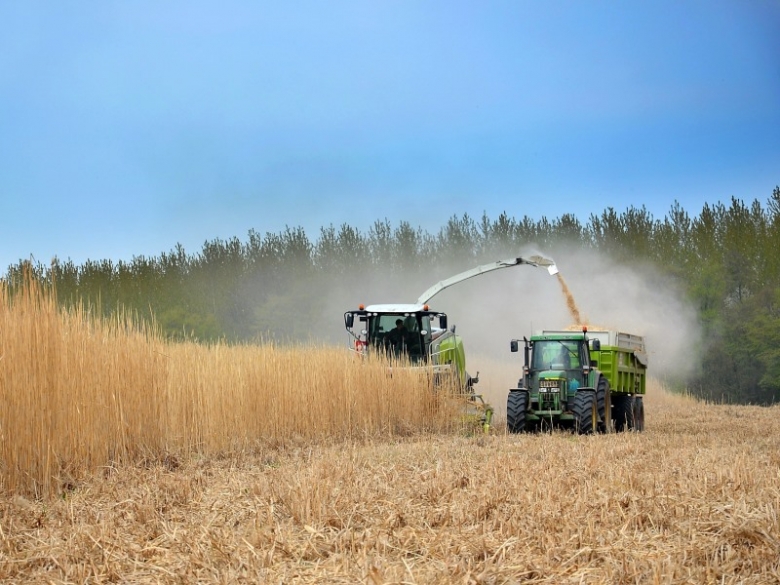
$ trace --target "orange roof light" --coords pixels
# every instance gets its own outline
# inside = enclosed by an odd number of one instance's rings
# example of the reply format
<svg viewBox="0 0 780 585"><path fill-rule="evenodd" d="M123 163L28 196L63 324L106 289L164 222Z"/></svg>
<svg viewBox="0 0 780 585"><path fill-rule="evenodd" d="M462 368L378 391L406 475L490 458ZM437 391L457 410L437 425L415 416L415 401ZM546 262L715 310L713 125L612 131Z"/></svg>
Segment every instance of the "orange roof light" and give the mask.
<svg viewBox="0 0 780 585"><path fill-rule="evenodd" d="M424 304L423 307L424 310L427 311L429 310L429 306L428 304Z"/></svg>
<svg viewBox="0 0 780 585"><path fill-rule="evenodd" d="M363 310L365 309L365 305L361 303L360 305L359 303L359 310Z"/></svg>
<svg viewBox="0 0 780 585"><path fill-rule="evenodd" d="M583 325L582 329L583 333L587 333L588 329L587 330L587 326Z"/></svg>

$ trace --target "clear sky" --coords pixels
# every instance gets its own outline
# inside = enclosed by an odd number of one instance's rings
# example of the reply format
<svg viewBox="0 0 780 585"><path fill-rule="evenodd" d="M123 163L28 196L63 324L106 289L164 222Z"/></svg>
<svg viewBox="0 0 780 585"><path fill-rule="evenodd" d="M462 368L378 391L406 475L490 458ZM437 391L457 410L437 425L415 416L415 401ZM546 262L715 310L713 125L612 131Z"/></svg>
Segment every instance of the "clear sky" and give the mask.
<svg viewBox="0 0 780 585"><path fill-rule="evenodd" d="M644 205L661 220L676 199L693 216L705 203L767 200L780 180L780 0L451 1L141 1L61 2L28 0L0 3L0 272L23 257L46 263L52 258L129 260L135 255L157 255L181 243L189 254L199 251L204 241L302 226L313 240L322 226L347 223L364 231L376 220L407 221L434 233L453 215L553 218L572 212L584 222L593 213Z"/></svg>

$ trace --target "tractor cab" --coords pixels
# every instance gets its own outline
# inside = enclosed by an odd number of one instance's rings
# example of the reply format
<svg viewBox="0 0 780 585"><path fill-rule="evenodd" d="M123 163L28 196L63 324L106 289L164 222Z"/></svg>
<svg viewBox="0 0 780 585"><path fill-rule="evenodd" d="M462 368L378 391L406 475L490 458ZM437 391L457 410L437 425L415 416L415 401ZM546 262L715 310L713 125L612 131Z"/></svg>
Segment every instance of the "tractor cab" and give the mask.
<svg viewBox="0 0 780 585"><path fill-rule="evenodd" d="M585 381L587 375L583 371L582 364L590 361L587 355L587 345L580 340L541 340L535 342L532 349L532 359L529 373L532 380L533 387L539 387L542 394L542 389L548 389L552 391L559 389L565 399L568 394L573 394L578 388L586 385Z"/></svg>
<svg viewBox="0 0 780 585"><path fill-rule="evenodd" d="M589 386L589 377L591 370L591 361L589 343L586 332L558 332L534 336L529 340L525 339L525 364L522 377L517 384L521 387L531 389L530 406L535 410L560 412L568 410L578 389ZM510 347L513 352L518 351L518 343L515 339Z"/></svg>

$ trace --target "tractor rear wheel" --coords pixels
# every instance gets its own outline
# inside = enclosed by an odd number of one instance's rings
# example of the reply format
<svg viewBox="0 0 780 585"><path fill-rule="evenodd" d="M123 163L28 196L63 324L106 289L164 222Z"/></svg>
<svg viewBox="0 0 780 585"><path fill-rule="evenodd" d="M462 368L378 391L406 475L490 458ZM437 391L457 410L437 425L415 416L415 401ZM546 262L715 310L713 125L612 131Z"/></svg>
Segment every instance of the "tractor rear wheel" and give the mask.
<svg viewBox="0 0 780 585"><path fill-rule="evenodd" d="M596 397L596 393L591 390L580 390L575 393L573 404L573 412L575 416L575 429L578 434L592 434L597 429L598 423L598 409Z"/></svg>
<svg viewBox="0 0 780 585"><path fill-rule="evenodd" d="M528 395L526 391L510 391L507 401L507 428L510 433L520 433L525 430L526 422L526 415L528 407Z"/></svg>
<svg viewBox="0 0 780 585"><path fill-rule="evenodd" d="M599 433L605 433L609 431L611 427L611 393L608 380L602 375L597 383L596 397L598 414L600 421L597 429Z"/></svg>

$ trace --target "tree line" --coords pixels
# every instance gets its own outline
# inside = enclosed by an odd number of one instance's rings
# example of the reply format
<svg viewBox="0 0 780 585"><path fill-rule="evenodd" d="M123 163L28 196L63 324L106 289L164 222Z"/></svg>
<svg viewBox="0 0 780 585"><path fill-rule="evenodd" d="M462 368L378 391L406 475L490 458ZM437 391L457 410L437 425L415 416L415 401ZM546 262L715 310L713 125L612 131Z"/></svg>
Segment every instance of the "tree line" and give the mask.
<svg viewBox="0 0 780 585"><path fill-rule="evenodd" d="M735 197L728 203L707 204L693 217L676 202L662 219L654 218L645 207L629 207L622 213L610 208L582 223L571 213L556 219L516 219L503 212L497 218L453 216L434 234L403 221L396 225L378 219L365 233L349 225L323 227L313 240L299 227L262 235L252 229L245 242L237 238L208 240L196 254L187 253L181 245L156 257L136 256L129 261L89 260L82 264L56 259L48 266L24 261L9 267L3 279L13 292L28 273L53 287L62 306L84 303L103 316L122 310L154 323L168 336L179 339L253 341L262 338L305 340L332 318L327 298L360 281L360 274L374 274L379 286L391 286L395 275L424 275L428 284L451 274L436 271L439 266L468 268L497 258L497 254L532 244L554 251L562 242L608 255L621 263L648 262L677 281L697 309L707 346L697 373L685 382L690 392L712 400L768 404L780 399L780 187L776 187L766 202L746 203Z"/></svg>

